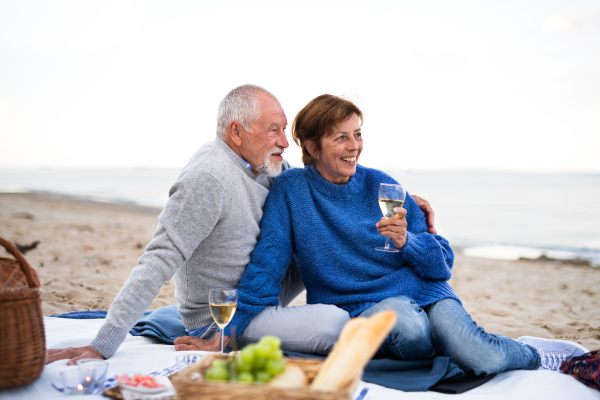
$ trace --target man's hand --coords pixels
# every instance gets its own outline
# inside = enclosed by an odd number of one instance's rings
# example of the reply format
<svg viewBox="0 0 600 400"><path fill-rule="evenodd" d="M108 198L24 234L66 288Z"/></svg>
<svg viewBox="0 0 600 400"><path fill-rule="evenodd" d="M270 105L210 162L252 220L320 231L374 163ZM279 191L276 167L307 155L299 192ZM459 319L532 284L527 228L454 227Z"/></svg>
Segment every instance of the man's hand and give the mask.
<svg viewBox="0 0 600 400"><path fill-rule="evenodd" d="M197 337L193 336L185 336L176 338L174 342L176 351L181 351L196 350L217 352L221 349L219 348L220 344L219 341L221 337L217 334L214 338L209 340L201 339ZM228 336L224 335L223 338L224 344L224 348L226 348L231 340Z"/></svg>
<svg viewBox="0 0 600 400"><path fill-rule="evenodd" d="M104 357L96 350L89 346L81 347L73 348L73 347L62 349L49 349L47 352L46 364L62 359L70 359L67 363L67 365L75 365L79 359L88 358L93 358L104 359Z"/></svg>
<svg viewBox="0 0 600 400"><path fill-rule="evenodd" d="M429 228L429 233L434 234L438 234L434 226L434 212L428 201L416 195L412 195L412 197L416 202L419 207L424 214Z"/></svg>

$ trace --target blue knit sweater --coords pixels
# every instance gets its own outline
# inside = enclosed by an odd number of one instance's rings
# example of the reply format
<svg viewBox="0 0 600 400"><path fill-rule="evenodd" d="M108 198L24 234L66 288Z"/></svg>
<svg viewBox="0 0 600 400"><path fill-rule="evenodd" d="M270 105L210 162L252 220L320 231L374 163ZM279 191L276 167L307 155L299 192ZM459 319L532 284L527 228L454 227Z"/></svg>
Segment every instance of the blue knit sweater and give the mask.
<svg viewBox="0 0 600 400"><path fill-rule="evenodd" d="M444 298L458 298L447 282L451 276L454 254L445 238L430 234L423 214L414 200L408 194L404 206L407 210L408 236L406 245L397 253L380 252L373 249L384 245L386 239L378 233L375 225L382 217L378 202L379 183L396 183L393 178L380 171L359 166L355 174L346 185L336 185L325 180L312 166L287 170L276 179L266 201L261 227L260 239L252 255L252 259L240 281L238 309L232 321L224 332L229 335L231 327L235 326L237 334L241 333L252 319L267 306L277 306L281 289L280 283L293 256L306 286L308 304L333 304L345 310L354 317L386 298L402 295L412 298L421 306L432 304Z"/></svg>

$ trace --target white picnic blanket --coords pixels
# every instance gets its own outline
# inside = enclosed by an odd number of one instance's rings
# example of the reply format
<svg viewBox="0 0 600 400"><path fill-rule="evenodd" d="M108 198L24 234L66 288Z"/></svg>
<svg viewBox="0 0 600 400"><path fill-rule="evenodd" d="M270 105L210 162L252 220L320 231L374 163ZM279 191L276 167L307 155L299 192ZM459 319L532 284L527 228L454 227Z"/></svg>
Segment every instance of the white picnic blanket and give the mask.
<svg viewBox="0 0 600 400"><path fill-rule="evenodd" d="M589 388L569 376L557 372L543 371L510 371L498 375L481 386L461 394L445 394L434 392L405 392L363 382L359 383L355 397L368 388L364 400L387 400L396 399L435 400L439 399L450 400L487 399L491 400L572 399L584 400L591 399L600 400L600 392ZM108 376L113 377L117 374L138 372L146 374L158 371L166 373L174 367L176 352L172 346L160 344L153 338L128 336L116 354L109 359ZM103 320L85 320L44 317L47 348L61 348L88 345L102 324ZM46 366L40 378L32 384L12 389L0 389L0 399L74 399L107 399L101 395L67 396L53 388L52 383L60 384L60 372L66 368L66 360L60 360ZM196 354L206 354L202 352L192 352Z"/></svg>

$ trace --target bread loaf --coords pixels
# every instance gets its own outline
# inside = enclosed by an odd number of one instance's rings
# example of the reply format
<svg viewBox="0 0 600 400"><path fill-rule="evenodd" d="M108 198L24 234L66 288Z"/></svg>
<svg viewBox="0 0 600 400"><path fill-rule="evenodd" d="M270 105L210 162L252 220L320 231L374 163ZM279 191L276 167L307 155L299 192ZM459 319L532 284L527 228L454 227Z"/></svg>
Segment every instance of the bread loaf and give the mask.
<svg viewBox="0 0 600 400"><path fill-rule="evenodd" d="M386 310L373 315L367 318L358 317L351 320L345 325L334 348L325 361L319 372L311 384L311 388L318 390L336 390L348 386L357 376L361 376L366 365L376 352L393 327L397 320L396 312L390 310Z"/></svg>

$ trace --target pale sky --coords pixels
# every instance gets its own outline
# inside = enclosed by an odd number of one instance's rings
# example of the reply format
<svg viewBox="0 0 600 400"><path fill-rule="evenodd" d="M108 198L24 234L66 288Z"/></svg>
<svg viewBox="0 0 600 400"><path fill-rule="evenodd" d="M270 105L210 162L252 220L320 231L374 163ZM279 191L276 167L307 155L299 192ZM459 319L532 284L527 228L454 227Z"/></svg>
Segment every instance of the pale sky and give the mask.
<svg viewBox="0 0 600 400"><path fill-rule="evenodd" d="M291 140L290 129L294 116L311 99L325 92L353 99L364 113L363 135L365 144L360 163L374 168L402 170L442 169L589 172L600 173L600 0L504 0L276 1L124 0L110 1L0 0L0 168L129 166L182 167L198 146L214 138L218 103L230 89L248 82L265 87L279 98L288 116L289 161L301 167L299 150Z"/></svg>

